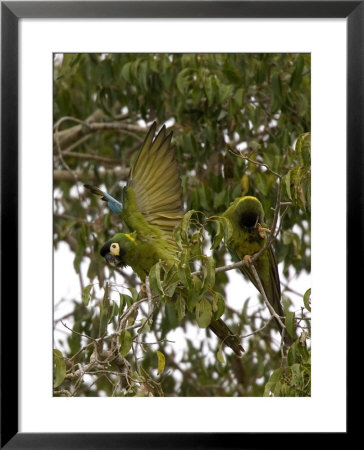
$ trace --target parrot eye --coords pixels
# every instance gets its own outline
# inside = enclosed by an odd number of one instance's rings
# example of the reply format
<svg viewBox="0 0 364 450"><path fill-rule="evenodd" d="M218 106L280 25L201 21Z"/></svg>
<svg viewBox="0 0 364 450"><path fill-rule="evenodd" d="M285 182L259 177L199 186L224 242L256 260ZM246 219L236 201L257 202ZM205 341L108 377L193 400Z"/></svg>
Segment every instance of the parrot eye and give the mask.
<svg viewBox="0 0 364 450"><path fill-rule="evenodd" d="M118 243L112 243L110 247L110 253L113 255L118 256L120 253L120 248Z"/></svg>

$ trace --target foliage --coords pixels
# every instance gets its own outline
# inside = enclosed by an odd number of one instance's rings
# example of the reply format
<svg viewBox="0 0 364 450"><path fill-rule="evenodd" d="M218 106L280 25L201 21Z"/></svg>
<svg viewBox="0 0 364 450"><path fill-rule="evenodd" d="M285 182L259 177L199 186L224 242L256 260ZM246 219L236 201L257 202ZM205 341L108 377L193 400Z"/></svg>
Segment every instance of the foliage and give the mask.
<svg viewBox="0 0 364 450"><path fill-rule="evenodd" d="M74 270L79 275L82 295L69 301L74 305L67 321L57 321L55 329L67 332L66 341L58 338L54 355L55 395L100 396L170 395L187 396L217 396L310 395L310 293L300 297L299 304L290 286L295 277L310 270L310 54L66 54L56 55L54 68L54 241L56 256L58 245L65 241L74 255ZM167 270L161 261L153 267L149 275L149 286L142 286L132 271L108 269L99 254L100 246L123 227L118 218L97 199L84 192L82 185L88 183L105 186L111 195L120 198L123 183L145 133L146 127L152 120L172 125L187 211L175 235L179 250L179 264ZM245 281L241 275L242 302L239 308L231 308L226 292L229 272L214 270L229 263L224 242L228 239L229 227L220 215L238 195L255 195L262 201L268 226L273 224L279 182L281 187L279 234L272 244L283 273L283 302L289 334L300 336L289 350L280 347L278 334L257 291L253 300L244 295ZM221 317L238 336L247 336L241 341L246 353L240 358L205 331L211 319ZM183 348L180 334L173 334L176 329L182 330ZM55 312L62 299L55 299Z"/></svg>
<svg viewBox="0 0 364 450"><path fill-rule="evenodd" d="M305 333L302 333L301 338L294 342L294 344L289 348L287 359L287 365L286 365L275 370L272 374L267 384L265 385L264 396L311 396L311 350L306 348L306 338Z"/></svg>

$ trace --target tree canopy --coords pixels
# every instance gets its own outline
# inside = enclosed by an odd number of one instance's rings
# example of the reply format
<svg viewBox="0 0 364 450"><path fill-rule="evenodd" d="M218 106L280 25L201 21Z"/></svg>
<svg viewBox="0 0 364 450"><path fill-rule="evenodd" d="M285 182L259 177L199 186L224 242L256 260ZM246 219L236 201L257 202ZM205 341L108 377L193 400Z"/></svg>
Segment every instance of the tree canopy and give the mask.
<svg viewBox="0 0 364 450"><path fill-rule="evenodd" d="M54 298L55 318L60 303L68 302L73 308L66 320L55 320L54 395L81 396L310 396L310 288L298 293L291 286L298 276L310 273L310 178L311 164L310 129L310 54L136 54L63 54L54 56L54 236L55 258L60 242L66 243L74 256L74 270L79 276L80 296ZM112 270L98 253L102 245L123 227L120 218L108 210L104 203L83 188L86 183L100 186L119 200L130 169L150 123L155 120L172 130L183 188L186 214L175 234L180 260L174 269L166 272L161 261L151 269L148 290L131 270ZM226 246L229 230L221 215L235 198L244 195L255 195L262 203L268 228L275 225L271 241L281 273L282 299L287 331L295 341L289 348L284 347L261 295L256 291L253 298L243 294L248 282L240 273L241 307L231 307L227 293L231 262ZM220 316L239 337L246 352L240 358L205 330L211 319ZM179 285L187 289L188 297L177 296ZM86 277L80 267L86 267Z"/></svg>

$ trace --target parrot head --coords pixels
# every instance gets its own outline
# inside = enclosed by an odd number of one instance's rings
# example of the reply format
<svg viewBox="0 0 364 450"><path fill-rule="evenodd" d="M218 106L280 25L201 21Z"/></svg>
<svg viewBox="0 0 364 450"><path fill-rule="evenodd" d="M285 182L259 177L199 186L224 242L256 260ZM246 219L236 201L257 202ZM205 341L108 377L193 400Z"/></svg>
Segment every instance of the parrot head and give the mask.
<svg viewBox="0 0 364 450"><path fill-rule="evenodd" d="M245 196L238 199L237 198L237 202L235 212L235 216L240 227L249 230L256 228L258 224L262 222L264 217L264 213L262 205L259 200L255 197L249 196Z"/></svg>
<svg viewBox="0 0 364 450"><path fill-rule="evenodd" d="M122 233L118 233L111 239L104 244L100 251L101 256L105 258L106 262L110 265L116 267L123 267L127 265L126 260L126 255L130 252L132 252L135 246L135 240L136 238L135 233L128 234Z"/></svg>

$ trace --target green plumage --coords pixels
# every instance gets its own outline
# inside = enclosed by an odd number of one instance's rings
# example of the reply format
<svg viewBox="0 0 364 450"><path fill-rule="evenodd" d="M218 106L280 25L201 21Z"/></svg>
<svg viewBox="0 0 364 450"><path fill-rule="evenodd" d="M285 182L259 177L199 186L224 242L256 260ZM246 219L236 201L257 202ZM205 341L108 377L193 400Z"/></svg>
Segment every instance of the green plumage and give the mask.
<svg viewBox="0 0 364 450"><path fill-rule="evenodd" d="M165 125L154 139L157 123L153 123L149 130L130 173L127 185L124 189L122 203L114 199L108 194L103 192L95 186L86 185L84 186L107 202L110 209L119 213L131 233L118 233L112 239L105 243L100 252L109 264L115 266L130 266L138 275L143 282L150 270L160 259L170 267L177 261L177 248L172 232L182 219L183 215L182 189L178 165L174 155L174 150L171 145L172 133L166 134ZM237 338L221 319L211 322L210 329L239 355L243 350Z"/></svg>
<svg viewBox="0 0 364 450"><path fill-rule="evenodd" d="M106 257L111 243L118 243L122 255L112 255L107 258L109 264L123 266L131 266L143 281L151 268L159 259L173 262L177 249L173 236L173 230L183 217L182 198L182 189L179 179L178 167L171 144L172 133L166 134L165 125L153 140L157 123L153 123L148 132L139 152L135 163L130 172L127 185L123 192L123 201L120 216L132 234L119 233L104 245L101 251L102 256ZM107 202L111 197L94 186L84 185Z"/></svg>
<svg viewBox="0 0 364 450"><path fill-rule="evenodd" d="M236 262L244 259L247 255L252 256L264 247L267 241L267 237L263 222L264 218L264 213L263 208L259 200L255 197L250 196L246 196L235 199L223 215L231 222L233 232L228 244L229 251ZM279 276L277 264L272 247L270 246L253 262L260 279L267 298L269 302L279 316L283 316L283 311L281 303L281 293ZM259 290L256 280L250 267L245 265L240 268L242 273L246 275L253 284ZM286 332L285 342L291 345L291 339ZM282 328L277 320L278 329L282 332Z"/></svg>

